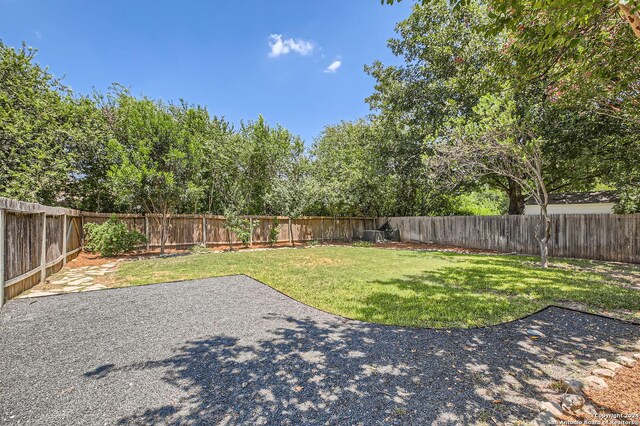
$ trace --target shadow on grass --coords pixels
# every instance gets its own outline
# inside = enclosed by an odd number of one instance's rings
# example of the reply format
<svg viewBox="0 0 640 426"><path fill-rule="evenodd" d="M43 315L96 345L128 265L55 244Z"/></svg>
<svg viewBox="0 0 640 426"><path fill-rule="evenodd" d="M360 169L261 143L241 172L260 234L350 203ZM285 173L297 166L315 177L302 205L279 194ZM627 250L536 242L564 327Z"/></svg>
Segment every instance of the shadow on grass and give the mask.
<svg viewBox="0 0 640 426"><path fill-rule="evenodd" d="M607 355L612 345L622 345L640 336L638 328L621 322L557 308L550 308L528 319L488 329L462 330L420 330L364 324L332 318L325 320L276 315L265 316L265 320L273 322L272 330L256 341L228 335L213 335L188 341L167 358L142 360L129 365L106 364L84 374L91 380L108 380L113 376L144 372L162 376L161 380L173 387L180 396L171 402L148 407L119 420L119 424L301 424L305 423L322 424L468 424L482 422L490 424L513 424L518 420L534 418L538 411L538 401L544 399L551 380L569 372L582 363ZM526 328L539 328L547 337L534 341L527 337Z"/></svg>
<svg viewBox="0 0 640 426"><path fill-rule="evenodd" d="M597 310L623 310L632 312L640 310L640 291L623 288L614 284L607 284L600 276L562 269L543 269L527 264L527 258L511 257L473 257L442 253L437 256L447 259L449 266L388 280L374 280L370 282L389 290L374 292L361 300L357 309L360 318L375 322L409 324L418 326L441 327L465 327L497 324L523 317L549 305L578 304Z"/></svg>

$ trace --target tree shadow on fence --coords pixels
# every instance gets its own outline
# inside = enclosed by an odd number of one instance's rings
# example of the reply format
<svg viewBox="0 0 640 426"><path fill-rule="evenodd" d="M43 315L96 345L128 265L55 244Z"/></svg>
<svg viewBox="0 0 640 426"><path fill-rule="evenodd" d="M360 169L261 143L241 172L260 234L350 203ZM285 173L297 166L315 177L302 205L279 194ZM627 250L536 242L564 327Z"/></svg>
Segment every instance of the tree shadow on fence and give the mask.
<svg viewBox="0 0 640 426"><path fill-rule="evenodd" d="M608 354L612 346L622 345L640 336L638 328L618 321L556 308L550 308L524 320L485 329L430 330L380 326L329 317L325 320L274 315L265 318L274 321L274 330L257 342L224 335L213 335L186 342L169 357L120 366L107 364L85 373L85 377L107 381L112 374L154 370L182 396L177 400L139 411L119 420L119 424L300 424L304 423L361 424L467 424L479 422L502 424L535 417L550 382L561 374L568 374L580 364ZM531 326L539 329L547 336L533 342L525 332Z"/></svg>

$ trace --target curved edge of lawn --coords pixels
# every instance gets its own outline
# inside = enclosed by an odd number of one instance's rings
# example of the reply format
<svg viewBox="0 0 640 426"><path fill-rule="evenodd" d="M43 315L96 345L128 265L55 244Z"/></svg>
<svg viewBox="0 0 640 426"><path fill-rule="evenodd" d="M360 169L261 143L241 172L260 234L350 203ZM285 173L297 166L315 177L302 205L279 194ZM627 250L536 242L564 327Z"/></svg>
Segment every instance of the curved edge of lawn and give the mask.
<svg viewBox="0 0 640 426"><path fill-rule="evenodd" d="M168 284L197 281L229 277L245 277L258 283L268 288L273 291L282 295L296 303L298 303L323 313L342 319L359 323L385 327L418 330L473 330L494 328L521 321L541 313L550 308L555 308L616 321L618 321L640 327L640 323L615 317L554 304L550 304L536 310L521 317L498 323L477 326L461 327L425 327L405 325L378 323L380 322L365 321L360 319L348 317L344 315L322 309L297 299L289 295L258 279L246 274L231 274L227 275L218 275L193 279L167 281L159 283L154 283L140 284L133 286L111 287L99 291L124 289L134 287L143 287L164 284ZM84 292L80 292L75 294L81 294Z"/></svg>
<svg viewBox="0 0 640 426"><path fill-rule="evenodd" d="M389 324L360 320L325 310L298 300L262 281L245 274L226 275L228 276L244 276L263 285L295 302L316 310L339 318L364 324L370 324L380 326L419 330L464 330L485 329L497 327L521 321L545 311L550 308L555 308L564 310L622 322L636 326L640 326L640 323L613 317L602 314L585 311L578 309L552 304L543 307L521 317L507 321L498 323L479 326L461 327L425 327ZM171 282L185 282L194 280L179 280ZM212 278L219 278L222 276L217 276Z"/></svg>

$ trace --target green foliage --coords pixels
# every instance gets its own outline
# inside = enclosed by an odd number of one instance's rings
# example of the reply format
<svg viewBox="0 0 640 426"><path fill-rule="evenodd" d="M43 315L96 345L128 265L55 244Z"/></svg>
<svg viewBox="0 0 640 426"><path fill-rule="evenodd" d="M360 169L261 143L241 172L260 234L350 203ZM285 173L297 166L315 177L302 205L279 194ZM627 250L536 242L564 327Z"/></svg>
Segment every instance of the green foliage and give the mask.
<svg viewBox="0 0 640 426"><path fill-rule="evenodd" d="M190 253L195 254L203 254L210 253L210 250L204 246L199 244L198 244L191 246L189 249Z"/></svg>
<svg viewBox="0 0 640 426"><path fill-rule="evenodd" d="M57 202L65 190L71 165L68 153L69 144L75 133L71 121L70 112L72 104L69 91L45 69L34 63L36 50L24 46L17 51L0 42L0 159L0 195L22 200L52 204Z"/></svg>
<svg viewBox="0 0 640 426"><path fill-rule="evenodd" d="M137 231L129 230L124 222L113 214L108 220L101 224L91 223L84 224L84 230L86 242L84 248L91 252L98 252L104 257L109 257L133 251L139 245L146 243L146 237Z"/></svg>
<svg viewBox="0 0 640 426"><path fill-rule="evenodd" d="M353 243L354 248L355 247L360 247L369 248L374 246L374 244L372 242L368 241L357 241Z"/></svg>
<svg viewBox="0 0 640 426"><path fill-rule="evenodd" d="M315 239L307 242L307 246L308 245L313 247L318 246L322 243L316 239Z"/></svg>
<svg viewBox="0 0 640 426"><path fill-rule="evenodd" d="M527 195L512 180L496 174L438 175L429 167L438 143L444 142L455 122L477 122L480 98L500 95L507 85L513 93L516 122L543 144L543 173L550 190L588 190L601 181L619 188L636 187L640 182L639 108L640 94L637 83L640 62L633 58L639 41L629 37L629 27L615 16L607 3L588 2L579 10L555 8L564 2L509 1L516 19L532 19L522 30L505 23L498 32L487 32L503 10L493 2L463 1L452 9L446 0L431 0L415 7L411 15L397 26L398 37L389 41L390 50L402 60L398 66L386 66L377 61L365 70L377 80L374 93L367 99L376 116L326 127L307 151L300 139L281 126L268 124L262 116L235 127L198 105L167 103L134 96L118 84L105 93L77 96L36 62L35 49L16 49L0 44L0 196L88 210L161 213L165 222L170 213L222 213L230 209L246 214L299 216L306 215L420 215L485 214L501 211L493 197L478 198L487 186L508 194L512 214ZM538 32L555 22L542 22L546 8L558 19L565 13L588 14L583 21L571 21L584 37L580 41L537 48ZM628 212L629 201L619 207Z"/></svg>
<svg viewBox="0 0 640 426"><path fill-rule="evenodd" d="M276 243L277 243L279 235L281 228L278 217L274 217L272 224L269 230L269 242L272 246Z"/></svg>
<svg viewBox="0 0 640 426"><path fill-rule="evenodd" d="M471 126L479 115L497 115L488 110L478 111L482 103L509 90L514 104L512 123L520 129L526 129L528 143L539 140L543 175L550 191L589 190L598 182L606 181L621 186L639 174L640 145L632 135L637 134L640 123L639 109L624 107L640 101L637 80L640 69L637 62L622 62L615 58L595 68L608 70L606 74L593 70L587 62L619 54L595 38L589 42L598 54L592 56L590 48L583 47L581 52L563 50L569 56L558 57L556 49L532 49L534 39L507 32L487 32L486 28L495 24L495 14L502 6L492 2L462 1L451 9L451 3L443 0L430 0L414 7L411 16L397 25L398 38L390 40L388 47L405 61L401 66L384 66L378 61L366 69L377 81L374 94L367 100L387 126L391 125L408 129L409 134L426 142L421 155L431 167L434 148L445 140L450 126ZM515 183L515 179L496 173L460 173L460 166L449 160L451 173L435 175L431 181L436 189L450 195L448 211L456 211L456 197L487 184L508 194L510 202L508 211L517 212L530 192ZM520 4L537 20L553 2L507 1L502 4ZM625 50L623 56L637 51L637 47ZM567 13L575 13L574 7L565 9ZM627 42L638 44L638 40L627 38Z"/></svg>
<svg viewBox="0 0 640 426"><path fill-rule="evenodd" d="M448 211L446 196L438 191L429 179L422 160L425 148L423 141L412 137L401 129L389 128L386 122L380 119L370 121L360 120L326 127L313 145L311 151L313 161L311 165L309 191L312 198L310 211L316 214L335 216L363 216L437 214Z"/></svg>
<svg viewBox="0 0 640 426"><path fill-rule="evenodd" d="M237 211L231 209L225 210L225 222L223 223L223 227L236 236L244 246L248 246L251 240L253 229L251 221L238 215Z"/></svg>
<svg viewBox="0 0 640 426"><path fill-rule="evenodd" d="M475 191L461 194L455 197L453 201L453 210L452 214L457 215L476 215L480 216L493 215L501 215L506 213L508 206L508 201L504 193L498 190L485 187Z"/></svg>
<svg viewBox="0 0 640 426"><path fill-rule="evenodd" d="M376 129L364 120L354 122L343 122L334 126L327 126L315 142L311 151L314 159L311 174L314 185L315 210L327 215L375 215L387 210L385 204L389 197L385 190L391 185L391 177L385 170L383 139L376 133Z"/></svg>
<svg viewBox="0 0 640 426"><path fill-rule="evenodd" d="M142 210L151 213L167 214L179 211L179 206L192 205L194 192L191 188L196 171L200 168L202 154L197 136L186 130L183 123L192 113L188 105L171 106L145 98L137 99L120 87L115 87L106 99L105 108L114 111L110 128L114 136L110 144L116 160L108 173L109 180L121 204L126 205L132 210Z"/></svg>
<svg viewBox="0 0 640 426"><path fill-rule="evenodd" d="M619 192L619 199L614 208L614 212L619 214L623 214L640 213L640 187L628 185L621 188Z"/></svg>

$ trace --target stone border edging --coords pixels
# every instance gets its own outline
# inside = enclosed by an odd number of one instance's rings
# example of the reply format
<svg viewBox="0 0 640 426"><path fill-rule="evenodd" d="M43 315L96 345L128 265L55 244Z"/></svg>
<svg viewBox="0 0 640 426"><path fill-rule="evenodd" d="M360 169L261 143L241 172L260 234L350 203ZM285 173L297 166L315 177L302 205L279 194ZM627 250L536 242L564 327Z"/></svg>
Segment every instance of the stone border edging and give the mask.
<svg viewBox="0 0 640 426"><path fill-rule="evenodd" d="M595 368L591 370L591 374L581 379L562 379L561 383L566 392L562 397L561 404L550 401L543 401L540 405L542 410L538 415L530 424L533 426L542 426L555 425L562 421L564 416L587 415L594 416L598 414L594 406L586 402L583 391L589 389L599 390L608 388L608 384L605 382L604 378L614 379L617 372L621 369L634 367L640 360L640 340L638 340L634 346L634 350L639 352L634 353L632 358L622 355L618 355L615 362L602 358L598 359L596 362L599 368Z"/></svg>

